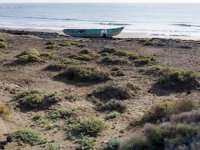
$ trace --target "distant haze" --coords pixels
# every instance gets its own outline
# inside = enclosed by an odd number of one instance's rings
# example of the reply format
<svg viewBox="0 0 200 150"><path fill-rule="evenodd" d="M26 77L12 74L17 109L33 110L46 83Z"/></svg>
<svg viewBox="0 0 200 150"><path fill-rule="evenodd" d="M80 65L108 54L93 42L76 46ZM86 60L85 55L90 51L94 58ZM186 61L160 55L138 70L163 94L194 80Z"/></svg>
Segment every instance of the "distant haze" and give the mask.
<svg viewBox="0 0 200 150"><path fill-rule="evenodd" d="M8 0L10 1L6 0L0 0L0 3L20 3L18 2L25 3L57 3L78 2L84 2L82 3L88 2L92 2L96 3L94 2L110 3L200 3L200 0Z"/></svg>

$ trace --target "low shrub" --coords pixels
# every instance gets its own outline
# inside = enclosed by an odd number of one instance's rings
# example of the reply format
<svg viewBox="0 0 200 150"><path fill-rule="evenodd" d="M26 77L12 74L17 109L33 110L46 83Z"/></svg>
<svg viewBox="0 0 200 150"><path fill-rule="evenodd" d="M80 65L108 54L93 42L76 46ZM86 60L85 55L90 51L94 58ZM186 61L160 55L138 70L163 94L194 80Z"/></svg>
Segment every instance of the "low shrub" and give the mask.
<svg viewBox="0 0 200 150"><path fill-rule="evenodd" d="M0 40L0 49L7 48L7 44L5 42L1 42Z"/></svg>
<svg viewBox="0 0 200 150"><path fill-rule="evenodd" d="M13 140L20 141L21 141L28 144L33 145L31 146L43 144L46 142L39 132L36 131L31 129L21 129L9 135L9 138L10 136Z"/></svg>
<svg viewBox="0 0 200 150"><path fill-rule="evenodd" d="M156 60L153 58L148 57L144 57L144 58L137 59L133 62L138 66L140 66L147 65L153 62L154 61Z"/></svg>
<svg viewBox="0 0 200 150"><path fill-rule="evenodd" d="M152 147L154 147L154 149L162 149L171 147L171 149L177 149L181 144L182 146L184 145L189 148L192 142L200 132L200 130L199 126L193 126L185 124L175 124L175 125L168 123L170 124L165 124L158 126L152 126L151 124L149 128L148 126L150 125L146 125L145 130L145 135L150 143L151 143Z"/></svg>
<svg viewBox="0 0 200 150"><path fill-rule="evenodd" d="M100 54L106 53L111 54L115 53L117 51L113 48L106 47L105 49L104 47L104 49L100 51Z"/></svg>
<svg viewBox="0 0 200 150"><path fill-rule="evenodd" d="M80 51L80 54L91 54L93 52L89 49L84 49Z"/></svg>
<svg viewBox="0 0 200 150"><path fill-rule="evenodd" d="M23 52L15 57L18 59L14 61L16 62L13 63L18 64L26 64L38 62L43 62L44 60L42 59L47 58L49 58L53 56L53 53L51 52L41 52L41 54L38 50L34 49L28 49L28 50Z"/></svg>
<svg viewBox="0 0 200 150"><path fill-rule="evenodd" d="M53 41L47 41L49 42L45 42L47 43L45 44L47 49L53 49L57 47L57 44Z"/></svg>
<svg viewBox="0 0 200 150"><path fill-rule="evenodd" d="M63 47L72 46L72 43L69 41L65 41L59 44L59 45Z"/></svg>
<svg viewBox="0 0 200 150"><path fill-rule="evenodd" d="M50 45L57 44L53 41L49 41L44 44L46 45Z"/></svg>
<svg viewBox="0 0 200 150"><path fill-rule="evenodd" d="M131 64L131 62L129 60L121 58L114 57L110 56L105 56L107 57L102 58L101 63L105 64L114 65L120 65L127 64Z"/></svg>
<svg viewBox="0 0 200 150"><path fill-rule="evenodd" d="M53 120L64 119L72 116L73 114L74 116L74 111L72 110L58 109L59 110L55 110L50 113L48 117L48 119Z"/></svg>
<svg viewBox="0 0 200 150"><path fill-rule="evenodd" d="M107 114L106 115L105 119L107 120L117 118L117 116L120 114L116 111L113 111Z"/></svg>
<svg viewBox="0 0 200 150"><path fill-rule="evenodd" d="M150 144L148 140L145 136L134 135L134 136L128 138L120 143L120 146L118 150L155 150L153 149L152 149Z"/></svg>
<svg viewBox="0 0 200 150"><path fill-rule="evenodd" d="M163 119L168 120L169 120L170 115L179 113L191 111L197 108L195 102L192 100L188 100L182 99L184 100L174 101L175 102L169 101L164 101L158 104L153 105L147 112L145 112L143 116L135 120L132 124L133 125L141 125L148 122L149 123L156 123L158 121L162 122Z"/></svg>
<svg viewBox="0 0 200 150"><path fill-rule="evenodd" d="M71 65L73 66L69 66L64 72L60 73L57 77L69 80L71 80L79 82L100 82L109 80L111 77L110 73L108 73L104 71L97 67L88 65Z"/></svg>
<svg viewBox="0 0 200 150"><path fill-rule="evenodd" d="M94 138L93 137L83 136L80 142L79 143L78 148L77 146L77 150L93 150L95 145L95 141L96 142Z"/></svg>
<svg viewBox="0 0 200 150"><path fill-rule="evenodd" d="M144 57L144 56L138 53L127 51L117 51L115 54L115 55L120 56L127 56L132 59L140 59Z"/></svg>
<svg viewBox="0 0 200 150"><path fill-rule="evenodd" d="M190 111L198 108L198 104L193 100L189 99L182 99L180 100L179 100L173 103L172 107L171 114L175 114L184 112L188 112Z"/></svg>
<svg viewBox="0 0 200 150"><path fill-rule="evenodd" d="M9 116L10 112L9 108L5 105L1 103L0 104L0 117L4 119L5 119Z"/></svg>
<svg viewBox="0 0 200 150"><path fill-rule="evenodd" d="M133 125L141 125L147 122L154 123L156 123L158 121L162 121L162 119L166 118L164 117L169 117L169 115L171 111L173 103L174 102L168 101L166 101L162 102L158 104L153 105L148 111L144 113L144 115L140 118L136 119L133 123Z"/></svg>
<svg viewBox="0 0 200 150"><path fill-rule="evenodd" d="M103 86L100 87L96 89L93 93L94 96L101 99L102 100L106 100L115 99L122 100L127 99L131 97L131 91L136 91L140 89L140 87L131 83L127 82L114 82L116 83L111 83L107 85Z"/></svg>
<svg viewBox="0 0 200 150"><path fill-rule="evenodd" d="M200 111L196 110L192 110L194 111L180 113L178 114L174 114L170 116L170 122L177 123L199 123L200 121Z"/></svg>
<svg viewBox="0 0 200 150"><path fill-rule="evenodd" d="M143 69L140 69L140 72L142 72L148 75L159 76L164 75L162 74L166 71L164 71L164 67L156 65Z"/></svg>
<svg viewBox="0 0 200 150"><path fill-rule="evenodd" d="M192 71L186 71L178 69L172 68L167 68L159 66L152 66L152 67L142 70L139 71L146 73L145 74L157 76L159 77L157 84L159 86L162 88L169 90L174 90L174 89L179 92L186 91L184 90L189 90L198 89L200 86L199 79L200 81L200 74L197 73Z"/></svg>
<svg viewBox="0 0 200 150"><path fill-rule="evenodd" d="M129 58L130 60L134 60L133 63L134 61L135 65L140 66L147 65L155 61L156 60L152 57L143 55L138 53L127 51L119 51L115 53L115 55L120 56L125 56Z"/></svg>
<svg viewBox="0 0 200 150"><path fill-rule="evenodd" d="M104 150L118 150L120 145L120 139L118 138L111 138L106 144L104 148Z"/></svg>
<svg viewBox="0 0 200 150"><path fill-rule="evenodd" d="M179 91L190 90L199 88L200 86L199 79L200 81L200 75L194 72L190 71L185 71L173 69L171 70L170 70L161 76L158 81L158 85L163 88L166 89L177 89L177 91Z"/></svg>
<svg viewBox="0 0 200 150"><path fill-rule="evenodd" d="M53 52L49 51L50 52L41 52L40 55L41 57L46 58L52 58L53 56Z"/></svg>
<svg viewBox="0 0 200 150"><path fill-rule="evenodd" d="M31 63L40 62L43 60L38 56L34 55L30 54L31 55L25 55L18 57L16 61L14 61L18 64L26 64Z"/></svg>
<svg viewBox="0 0 200 150"><path fill-rule="evenodd" d="M98 58L98 55L94 54L81 54L79 55L75 55L70 57L70 58L82 61L90 61Z"/></svg>
<svg viewBox="0 0 200 150"><path fill-rule="evenodd" d="M80 121L81 122L74 127L74 131L82 135L93 136L91 137L96 137L98 133L102 131L102 130L106 128L106 126L105 122L99 119L90 119L86 120Z"/></svg>
<svg viewBox="0 0 200 150"><path fill-rule="evenodd" d="M36 121L41 119L42 117L43 116L39 113L37 113L33 116L33 120Z"/></svg>
<svg viewBox="0 0 200 150"><path fill-rule="evenodd" d="M105 103L103 103L98 106L97 105L97 110L102 111L114 111L121 112L122 113L126 111L127 107L123 102L116 100L111 100Z"/></svg>
<svg viewBox="0 0 200 150"><path fill-rule="evenodd" d="M66 60L62 60L54 64L51 64L47 66L44 70L53 71L60 71L65 69L70 65L78 65L83 64L83 63L77 60L71 59L64 59Z"/></svg>
<svg viewBox="0 0 200 150"><path fill-rule="evenodd" d="M51 94L45 94L41 92L36 90L31 90L33 91L29 91L21 93L20 94L16 96L16 100L18 101L20 107L27 109L34 109L45 108L50 106L56 103L57 103L62 100L62 98L56 94L55 93Z"/></svg>
<svg viewBox="0 0 200 150"><path fill-rule="evenodd" d="M199 139L200 127L198 126L194 126L186 124L177 124L165 123L158 126L157 126L150 124L146 124L145 127L145 131L144 135L141 135L137 137L135 136L131 137L128 141L125 142L120 144L120 150L141 150L146 149L150 150L165 149L176 149L180 148L180 146L185 148L186 149L191 149L191 147L195 147L199 145L198 144Z"/></svg>

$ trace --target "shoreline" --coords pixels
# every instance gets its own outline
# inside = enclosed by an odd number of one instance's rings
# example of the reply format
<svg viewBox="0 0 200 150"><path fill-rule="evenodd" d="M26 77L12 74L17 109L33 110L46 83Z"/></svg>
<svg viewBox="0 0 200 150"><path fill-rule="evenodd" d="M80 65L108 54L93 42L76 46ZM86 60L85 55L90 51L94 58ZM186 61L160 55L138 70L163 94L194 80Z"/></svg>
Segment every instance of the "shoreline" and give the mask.
<svg viewBox="0 0 200 150"><path fill-rule="evenodd" d="M123 32L118 35L113 37L113 38L126 39L154 39L152 38L164 39L181 40L185 40L200 41L200 35L198 36L166 36L159 35L157 34L149 35L146 33L141 33L137 32L133 33L129 32ZM42 29L26 28L5 28L0 27L0 32L5 31L9 33L10 32L19 32L23 33L27 32L38 33L55 34L58 34L58 36L65 36L70 37L62 32L62 30L50 29Z"/></svg>

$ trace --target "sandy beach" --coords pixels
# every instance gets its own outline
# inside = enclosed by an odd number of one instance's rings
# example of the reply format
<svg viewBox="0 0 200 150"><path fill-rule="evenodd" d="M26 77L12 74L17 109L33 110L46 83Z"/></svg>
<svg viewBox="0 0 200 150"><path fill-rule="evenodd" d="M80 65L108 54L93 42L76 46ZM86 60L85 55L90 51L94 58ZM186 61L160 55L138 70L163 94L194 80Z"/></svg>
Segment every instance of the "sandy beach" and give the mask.
<svg viewBox="0 0 200 150"><path fill-rule="evenodd" d="M125 138L131 136L136 133L141 134L145 132L143 126L130 126L134 119L142 115L154 105L164 100L177 101L184 99L194 100L199 106L200 100L200 95L199 86L181 90L167 89L163 89L157 86L158 76L146 74L142 71L153 66L161 66L167 68L173 68L188 71L193 71L200 75L200 39L197 37L181 39L161 38L153 38L140 34L122 34L117 37L108 39L88 38L78 38L65 36L62 32L48 30L34 30L26 29L20 30L0 29L0 40L6 44L5 48L0 48L0 98L1 104L9 106L10 114L5 120L0 118L0 149L11 150L26 150L30 149L35 150L46 149L48 150L51 144L66 150L75 150L81 137L69 140L71 135L68 129L70 124L69 118L82 120L90 118L99 118L105 121L106 128L100 132L95 137L95 150L102 150L105 144L113 137ZM111 99L119 99L121 105L126 106L126 110L122 112L117 112L114 118L108 119L109 111L99 111L98 104L104 105L108 100L104 98L103 91L99 96L96 90L100 87L114 83L115 82L129 82L134 85L133 89L126 88L125 92L130 92L128 97L122 98L111 96ZM36 108L23 110L20 106L22 103L15 99L18 94L27 90L29 91L34 90L61 95L71 94L64 97L66 98L46 108L38 109ZM51 68L49 66L63 62L70 63L74 61L80 65L85 66L89 65L97 67L103 74L110 73L109 77L106 76L98 82L92 80L88 81L89 77L82 80L76 79L71 76L66 79L62 76L62 71L68 68ZM8 135L22 128L31 128L40 132L49 143L40 145L33 145L13 140L9 140ZM62 117L49 121L48 115L52 112L59 109L72 110L73 113L64 119ZM30 49L35 49L38 57L33 59L29 62L23 57L24 53ZM181 89L185 86L178 86ZM39 119L35 119L38 114ZM110 93L105 96L113 95ZM72 95L76 95L75 99ZM126 50L126 53L121 52ZM76 66L75 63L72 67Z"/></svg>

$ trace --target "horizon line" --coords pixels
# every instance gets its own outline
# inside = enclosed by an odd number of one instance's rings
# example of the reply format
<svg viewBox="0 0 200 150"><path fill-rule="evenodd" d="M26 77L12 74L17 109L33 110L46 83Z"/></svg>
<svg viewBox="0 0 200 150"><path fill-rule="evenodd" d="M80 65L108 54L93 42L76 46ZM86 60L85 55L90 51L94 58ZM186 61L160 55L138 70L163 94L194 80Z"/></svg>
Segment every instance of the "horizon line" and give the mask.
<svg viewBox="0 0 200 150"><path fill-rule="evenodd" d="M67 3L65 4L70 3L109 3L113 4L117 3L126 4L133 4L131 3L135 4L133 3L138 4L199 4L200 2L164 2L166 1L162 2L154 2L156 1L148 2L118 2L120 1L114 2L100 2L102 1L96 2L91 2L87 1L87 2L74 1L74 2L0 2L1 5L1 3L8 4L13 4L11 3L16 4L16 3L27 4L32 4L30 3L35 4L33 3L37 4L35 3L42 4L53 4L58 3L62 4L63 3L63 4Z"/></svg>

